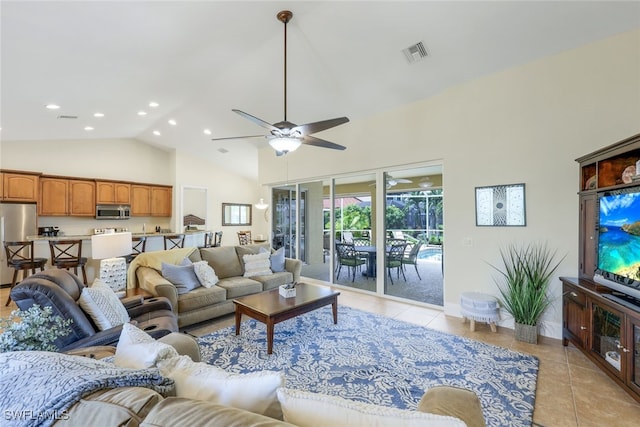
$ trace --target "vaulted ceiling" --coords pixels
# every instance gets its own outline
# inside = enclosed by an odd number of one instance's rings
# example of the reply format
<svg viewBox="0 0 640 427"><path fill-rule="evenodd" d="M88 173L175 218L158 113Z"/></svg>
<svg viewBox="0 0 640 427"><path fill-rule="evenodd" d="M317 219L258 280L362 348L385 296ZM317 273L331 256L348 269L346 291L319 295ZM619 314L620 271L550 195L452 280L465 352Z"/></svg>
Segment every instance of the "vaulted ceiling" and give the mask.
<svg viewBox="0 0 640 427"><path fill-rule="evenodd" d="M55 1L1 1L1 34L0 137L4 140L60 140L106 138L134 138L165 148L181 148L252 177L257 169L245 166L257 161L256 148L266 146L265 140L210 141L216 137L261 134L262 129L230 111L234 107L273 123L283 119L283 25L275 18L278 11L289 8L294 15L288 26L288 120L298 124L342 116L355 120L438 94L448 87L640 27L640 2L580 1L469 1L306 2L280 1ZM410 65L402 50L418 42L423 42L429 57ZM44 108L51 103L61 106L56 111ZM310 151L322 148L302 147ZM348 146L347 141L333 141Z"/></svg>

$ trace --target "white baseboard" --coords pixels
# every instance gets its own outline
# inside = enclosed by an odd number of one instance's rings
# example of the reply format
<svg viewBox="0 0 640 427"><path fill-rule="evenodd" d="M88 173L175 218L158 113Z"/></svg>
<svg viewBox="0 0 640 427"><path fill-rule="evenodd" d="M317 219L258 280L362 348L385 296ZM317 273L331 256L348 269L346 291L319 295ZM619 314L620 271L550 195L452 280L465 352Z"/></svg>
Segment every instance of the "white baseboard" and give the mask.
<svg viewBox="0 0 640 427"><path fill-rule="evenodd" d="M542 321L539 333L540 335L556 339L562 339L562 327L561 323L546 321ZM460 304L456 303L446 303L445 301L444 310L445 315L461 318L460 309ZM501 309L500 314L501 319L498 323L499 326L511 329L515 328L514 320L507 312Z"/></svg>

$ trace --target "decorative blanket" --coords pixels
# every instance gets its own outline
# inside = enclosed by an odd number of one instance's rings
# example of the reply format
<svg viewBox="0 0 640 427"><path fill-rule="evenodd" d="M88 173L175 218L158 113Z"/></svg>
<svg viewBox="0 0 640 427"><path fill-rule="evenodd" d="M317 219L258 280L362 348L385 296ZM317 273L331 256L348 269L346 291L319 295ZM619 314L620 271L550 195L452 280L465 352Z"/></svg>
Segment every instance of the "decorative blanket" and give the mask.
<svg viewBox="0 0 640 427"><path fill-rule="evenodd" d="M188 248L177 248L169 250L146 252L137 255L130 264L127 275L127 288L137 288L137 280L136 271L138 267L149 267L159 271L161 271L163 262L169 264L179 264L185 257L189 257L197 248L192 247Z"/></svg>
<svg viewBox="0 0 640 427"><path fill-rule="evenodd" d="M90 394L103 389L134 386L150 388L164 395L174 388L173 380L162 377L157 369L124 369L103 361L83 357L51 352L34 351L0 352L0 402L2 425L17 426L50 426L56 421L67 417L67 412L76 402Z"/></svg>

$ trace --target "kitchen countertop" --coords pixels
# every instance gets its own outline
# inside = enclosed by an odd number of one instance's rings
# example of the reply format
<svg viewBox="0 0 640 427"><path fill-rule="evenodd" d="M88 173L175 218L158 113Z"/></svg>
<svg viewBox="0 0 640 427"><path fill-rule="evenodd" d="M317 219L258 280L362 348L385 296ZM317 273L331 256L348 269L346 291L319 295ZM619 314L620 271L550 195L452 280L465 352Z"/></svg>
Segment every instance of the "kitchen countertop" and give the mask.
<svg viewBox="0 0 640 427"><path fill-rule="evenodd" d="M27 236L26 239L30 241L40 241L63 240L90 240L92 236L98 234L70 235L64 234L66 235L52 236ZM179 233L173 232L164 232L142 233L138 233L132 232L132 237L138 237L142 236L151 237L161 237L167 235L173 235ZM208 230L190 230L188 231L184 231L179 234L191 235L196 234L200 234L205 233L210 231Z"/></svg>

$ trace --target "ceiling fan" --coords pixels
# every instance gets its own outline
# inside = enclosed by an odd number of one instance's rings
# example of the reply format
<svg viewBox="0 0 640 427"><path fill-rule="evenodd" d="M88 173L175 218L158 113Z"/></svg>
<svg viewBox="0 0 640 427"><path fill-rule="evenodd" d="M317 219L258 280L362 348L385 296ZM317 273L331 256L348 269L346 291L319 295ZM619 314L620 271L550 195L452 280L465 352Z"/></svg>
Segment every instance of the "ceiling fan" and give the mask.
<svg viewBox="0 0 640 427"><path fill-rule="evenodd" d="M299 125L297 125L287 120L287 23L293 18L293 12L285 10L280 12L276 15L278 20L284 24L284 117L283 121L272 124L240 110L236 109L232 109L232 111L262 127L270 131L270 135L255 135L220 138L215 138L211 140L239 139L248 138L255 138L259 137L268 139L270 145L276 150L276 155L280 156L296 150L302 144L345 151L346 147L335 143L311 136L311 134L332 128L350 121L347 117L342 117Z"/></svg>
<svg viewBox="0 0 640 427"><path fill-rule="evenodd" d="M408 184L414 182L410 180L403 178L395 178L388 174L386 176L386 189L389 189L394 186L398 184ZM375 183L371 184L369 185L371 186L375 186Z"/></svg>

